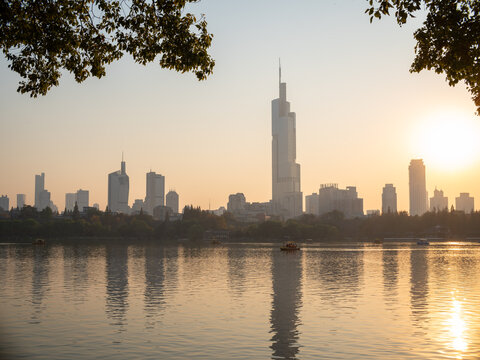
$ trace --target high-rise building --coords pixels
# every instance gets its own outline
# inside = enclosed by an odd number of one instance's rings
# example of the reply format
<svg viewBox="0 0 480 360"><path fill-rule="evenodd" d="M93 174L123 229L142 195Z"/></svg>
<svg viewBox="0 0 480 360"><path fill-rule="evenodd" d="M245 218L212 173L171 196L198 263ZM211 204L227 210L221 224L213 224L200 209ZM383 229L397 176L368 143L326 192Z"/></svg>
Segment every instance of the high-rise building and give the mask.
<svg viewBox="0 0 480 360"><path fill-rule="evenodd" d="M227 204L227 210L232 213L240 212L244 210L245 210L246 204L246 199L243 193L235 193L237 194L233 194L229 195L229 200Z"/></svg>
<svg viewBox="0 0 480 360"><path fill-rule="evenodd" d="M319 198L317 193L313 193L310 195L305 196L306 212L308 214L320 215L319 214Z"/></svg>
<svg viewBox="0 0 480 360"><path fill-rule="evenodd" d="M463 211L466 213L470 213L474 211L474 197L469 196L469 193L460 193L460 196L455 198L456 210L459 211Z"/></svg>
<svg viewBox="0 0 480 360"><path fill-rule="evenodd" d="M38 211L40 211L48 207L53 211L54 210L54 206L52 202L51 201L51 193L48 191L44 189L39 194L39 202L38 207L36 207Z"/></svg>
<svg viewBox="0 0 480 360"><path fill-rule="evenodd" d="M166 206L172 209L172 210L174 214L178 214L179 212L179 196L176 191L172 190L168 192L166 196Z"/></svg>
<svg viewBox="0 0 480 360"><path fill-rule="evenodd" d="M345 189L338 189L338 184L322 184L320 187L318 197L318 207L320 215L326 213L336 210L342 212L346 218L362 217L364 215L363 210L363 199L359 197L355 186L349 186Z"/></svg>
<svg viewBox="0 0 480 360"><path fill-rule="evenodd" d="M160 205L164 206L165 188L165 177L160 174L150 171L150 172L146 174L146 187L145 208L144 210L151 215L153 215L153 209Z"/></svg>
<svg viewBox="0 0 480 360"><path fill-rule="evenodd" d="M424 214L427 210L427 198L426 183L425 166L422 159L414 159L410 161L409 170L409 189L410 211L410 216L420 215Z"/></svg>
<svg viewBox="0 0 480 360"><path fill-rule="evenodd" d="M40 210L40 194L45 188L45 174L41 172L41 175L35 175L35 198L34 207L38 210Z"/></svg>
<svg viewBox="0 0 480 360"><path fill-rule="evenodd" d="M385 184L382 194L382 212L383 214L390 213L396 213L397 211L397 199L396 188L392 185L394 184Z"/></svg>
<svg viewBox="0 0 480 360"><path fill-rule="evenodd" d="M129 178L126 172L126 166L125 162L122 156L121 169L118 171L113 172L108 175L108 207L111 212L129 213L128 201L129 193Z"/></svg>
<svg viewBox="0 0 480 360"><path fill-rule="evenodd" d="M300 183L300 165L296 163L296 114L290 111L290 104L286 99L286 83L281 83L281 68L279 68L279 98L272 100L272 200L274 213L285 218L291 218L301 215L303 210L302 199L302 195Z"/></svg>
<svg viewBox="0 0 480 360"><path fill-rule="evenodd" d="M75 204L76 200L76 194L74 193L66 193L65 196L65 209L68 211L73 211L74 209Z"/></svg>
<svg viewBox="0 0 480 360"><path fill-rule="evenodd" d="M25 206L26 202L26 195L24 194L17 194L17 207L18 209L22 209Z"/></svg>
<svg viewBox="0 0 480 360"><path fill-rule="evenodd" d="M84 212L83 211L85 207L89 207L89 192L90 191L86 190L79 189L76 194L76 200L78 208L80 212Z"/></svg>
<svg viewBox="0 0 480 360"><path fill-rule="evenodd" d="M439 211L448 210L448 198L444 196L444 192L441 190L434 189L434 196L430 198L430 211L435 212L435 211Z"/></svg>
<svg viewBox="0 0 480 360"><path fill-rule="evenodd" d="M9 200L8 196L4 195L3 195L1 196L0 197L0 211L8 211L10 209L9 206Z"/></svg>
<svg viewBox="0 0 480 360"><path fill-rule="evenodd" d="M132 214L136 214L140 213L143 209L144 207L144 203L143 199L135 199L131 210L132 210Z"/></svg>
<svg viewBox="0 0 480 360"><path fill-rule="evenodd" d="M100 208L99 204L98 203L94 203L93 205L93 209L94 208L97 210L101 209Z"/></svg>

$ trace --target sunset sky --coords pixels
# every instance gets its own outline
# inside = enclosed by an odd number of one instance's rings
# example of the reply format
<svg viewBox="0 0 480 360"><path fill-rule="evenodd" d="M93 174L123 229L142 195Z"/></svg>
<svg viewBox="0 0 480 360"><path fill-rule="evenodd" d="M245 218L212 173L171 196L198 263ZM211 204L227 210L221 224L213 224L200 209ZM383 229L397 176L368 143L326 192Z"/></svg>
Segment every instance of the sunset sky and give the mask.
<svg viewBox="0 0 480 360"><path fill-rule="evenodd" d="M90 190L90 203L98 202L103 211L107 202L107 174L120 168L121 155L124 151L130 183L130 203L145 196L145 175L150 169L166 176L166 191L173 188L180 194L180 206L191 204L214 209L227 204L229 194L243 191L248 201L268 201L271 197L271 100L278 96L278 57L282 62L282 76L287 85L287 97L297 115L297 161L301 166L301 185L304 196L316 192L322 183L338 183L340 187L356 186L360 197L364 197L364 209L381 209L381 191L385 183L393 183L397 189L399 210L408 210L408 166L411 158L423 158L427 169L427 189L431 197L435 187L443 189L451 206L460 192L468 192L480 202L480 150L477 145L480 132L480 121L469 93L462 84L454 88L448 86L443 77L432 72L409 74L409 68L414 56L413 32L422 24L421 14L401 29L391 17L372 23L364 12L369 2L354 0L299 1L275 0L251 1L202 0L190 8L196 13L205 13L209 30L214 36L211 53L216 62L214 75L199 83L193 74L182 74L162 69L155 63L145 66L135 64L129 56L107 67L107 76L101 79L92 78L79 85L65 72L59 85L46 96L34 99L16 92L20 77L10 70L4 57L0 56L0 170L0 193L10 196L10 205L16 206L16 193L27 193L27 205L34 202L34 175L45 171L45 184L59 210L64 209L65 193L83 189Z"/></svg>

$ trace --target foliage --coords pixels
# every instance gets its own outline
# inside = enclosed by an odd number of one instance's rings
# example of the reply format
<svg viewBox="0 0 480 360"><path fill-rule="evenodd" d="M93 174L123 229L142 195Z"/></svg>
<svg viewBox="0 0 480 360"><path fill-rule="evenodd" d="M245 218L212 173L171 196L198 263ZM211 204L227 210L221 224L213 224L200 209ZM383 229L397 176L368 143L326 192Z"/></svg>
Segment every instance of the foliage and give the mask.
<svg viewBox="0 0 480 360"><path fill-rule="evenodd" d="M205 79L212 71L214 62L206 50L211 46L212 36L207 30L207 24L203 16L198 19L192 14L185 11L185 6L198 0L154 0L150 1L134 0L94 0L76 1L66 0L44 1L18 0L0 0L0 46L10 63L9 68L18 73L24 80L20 82L17 91L33 96L44 95L54 86L58 85L62 69L72 72L77 82L82 82L90 76L101 77L106 74L105 65L119 59L126 53L130 54L136 62L144 65L155 60L158 55L160 67L181 72L193 71L199 80Z"/></svg>
<svg viewBox="0 0 480 360"><path fill-rule="evenodd" d="M450 86L455 86L459 81L464 81L471 94L477 108L477 114L480 114L480 1L473 0L369 0L369 7L366 11L370 16L370 22L375 18L379 19L385 15L389 15L391 10L395 9L395 17L399 25L406 24L408 17L413 17L416 12L424 8L427 13L423 26L413 34L417 42L415 49L416 56L411 66L410 72L419 72L425 69L429 70L433 69L438 74L444 73Z"/></svg>

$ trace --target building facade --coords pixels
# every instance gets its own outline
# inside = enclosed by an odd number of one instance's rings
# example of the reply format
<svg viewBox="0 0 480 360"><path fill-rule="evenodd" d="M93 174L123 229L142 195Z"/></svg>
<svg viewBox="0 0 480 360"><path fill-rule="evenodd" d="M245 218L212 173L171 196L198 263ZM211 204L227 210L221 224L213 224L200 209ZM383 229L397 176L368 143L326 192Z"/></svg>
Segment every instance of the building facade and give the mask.
<svg viewBox="0 0 480 360"><path fill-rule="evenodd" d="M396 213L397 211L397 197L396 188L392 185L394 184L385 184L385 185L382 192L382 214L392 213Z"/></svg>
<svg viewBox="0 0 480 360"><path fill-rule="evenodd" d="M36 210L41 210L40 201L40 194L45 188L45 174L41 172L41 175L35 175L35 194L34 207L38 209Z"/></svg>
<svg viewBox="0 0 480 360"><path fill-rule="evenodd" d="M3 195L1 196L0 197L0 211L8 211L10 209L9 206L9 200L8 196L4 195Z"/></svg>
<svg viewBox="0 0 480 360"><path fill-rule="evenodd" d="M161 175L151 171L146 174L146 185L145 210L148 214L153 215L153 209L158 206L164 205L165 195L165 177Z"/></svg>
<svg viewBox="0 0 480 360"><path fill-rule="evenodd" d="M286 83L281 83L281 69L279 69L279 98L272 100L272 107L272 201L275 215L283 216L286 219L296 217L301 215L303 211L303 203L300 181L300 165L296 163L296 114L290 111L290 104L286 99Z"/></svg>
<svg viewBox="0 0 480 360"><path fill-rule="evenodd" d="M409 170L409 212L411 216L420 215L424 214L427 210L427 200L426 181L425 166L422 159L414 159L410 161Z"/></svg>
<svg viewBox="0 0 480 360"><path fill-rule="evenodd" d="M79 189L76 193L76 200L79 211L82 212L84 211L84 208L88 208L89 206L89 192L90 191L86 190Z"/></svg>
<svg viewBox="0 0 480 360"><path fill-rule="evenodd" d="M444 196L444 191L435 189L434 192L434 196L430 198L430 211L434 212L445 211L443 210L448 210L448 198Z"/></svg>
<svg viewBox="0 0 480 360"><path fill-rule="evenodd" d="M126 165L122 158L121 166L121 170L113 172L108 175L108 207L111 212L129 213L128 199L129 195L129 178L126 172Z"/></svg>
<svg viewBox="0 0 480 360"><path fill-rule="evenodd" d="M455 206L457 211L462 211L466 213L470 213L474 211L474 198L470 196L469 197L469 193L460 193L460 196L455 198Z"/></svg>
<svg viewBox="0 0 480 360"><path fill-rule="evenodd" d="M66 193L65 196L65 210L68 211L73 211L74 209L75 204L76 200L76 194L74 193Z"/></svg>
<svg viewBox="0 0 480 360"><path fill-rule="evenodd" d="M349 186L344 189L339 189L337 184L322 184L320 187L318 196L319 202L319 215L336 210L342 212L346 218L362 217L364 215L363 208L363 199L359 197L355 186Z"/></svg>
<svg viewBox="0 0 480 360"><path fill-rule="evenodd" d="M172 209L172 210L174 214L178 214L179 212L179 196L177 192L173 190L172 190L168 192L166 196L166 206Z"/></svg>
<svg viewBox="0 0 480 360"><path fill-rule="evenodd" d="M22 209L26 204L26 195L24 194L17 194L17 207L18 209Z"/></svg>
<svg viewBox="0 0 480 360"><path fill-rule="evenodd" d="M305 196L306 212L308 214L320 215L319 208L319 196L317 193L313 193L310 195Z"/></svg>

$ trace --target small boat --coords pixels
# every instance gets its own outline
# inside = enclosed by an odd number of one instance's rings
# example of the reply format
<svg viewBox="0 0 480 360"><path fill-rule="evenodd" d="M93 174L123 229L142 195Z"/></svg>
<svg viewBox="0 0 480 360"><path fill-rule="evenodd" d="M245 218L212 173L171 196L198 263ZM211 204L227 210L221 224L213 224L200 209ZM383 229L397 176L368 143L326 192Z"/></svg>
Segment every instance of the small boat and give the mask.
<svg viewBox="0 0 480 360"><path fill-rule="evenodd" d="M45 245L46 241L44 239L39 238L35 239L32 243L34 245Z"/></svg>
<svg viewBox="0 0 480 360"><path fill-rule="evenodd" d="M430 245L429 241L425 239L420 239L417 241L417 245Z"/></svg>
<svg viewBox="0 0 480 360"><path fill-rule="evenodd" d="M293 251L300 250L300 248L295 242L291 241L284 243L284 246L283 246L279 248L283 251Z"/></svg>

